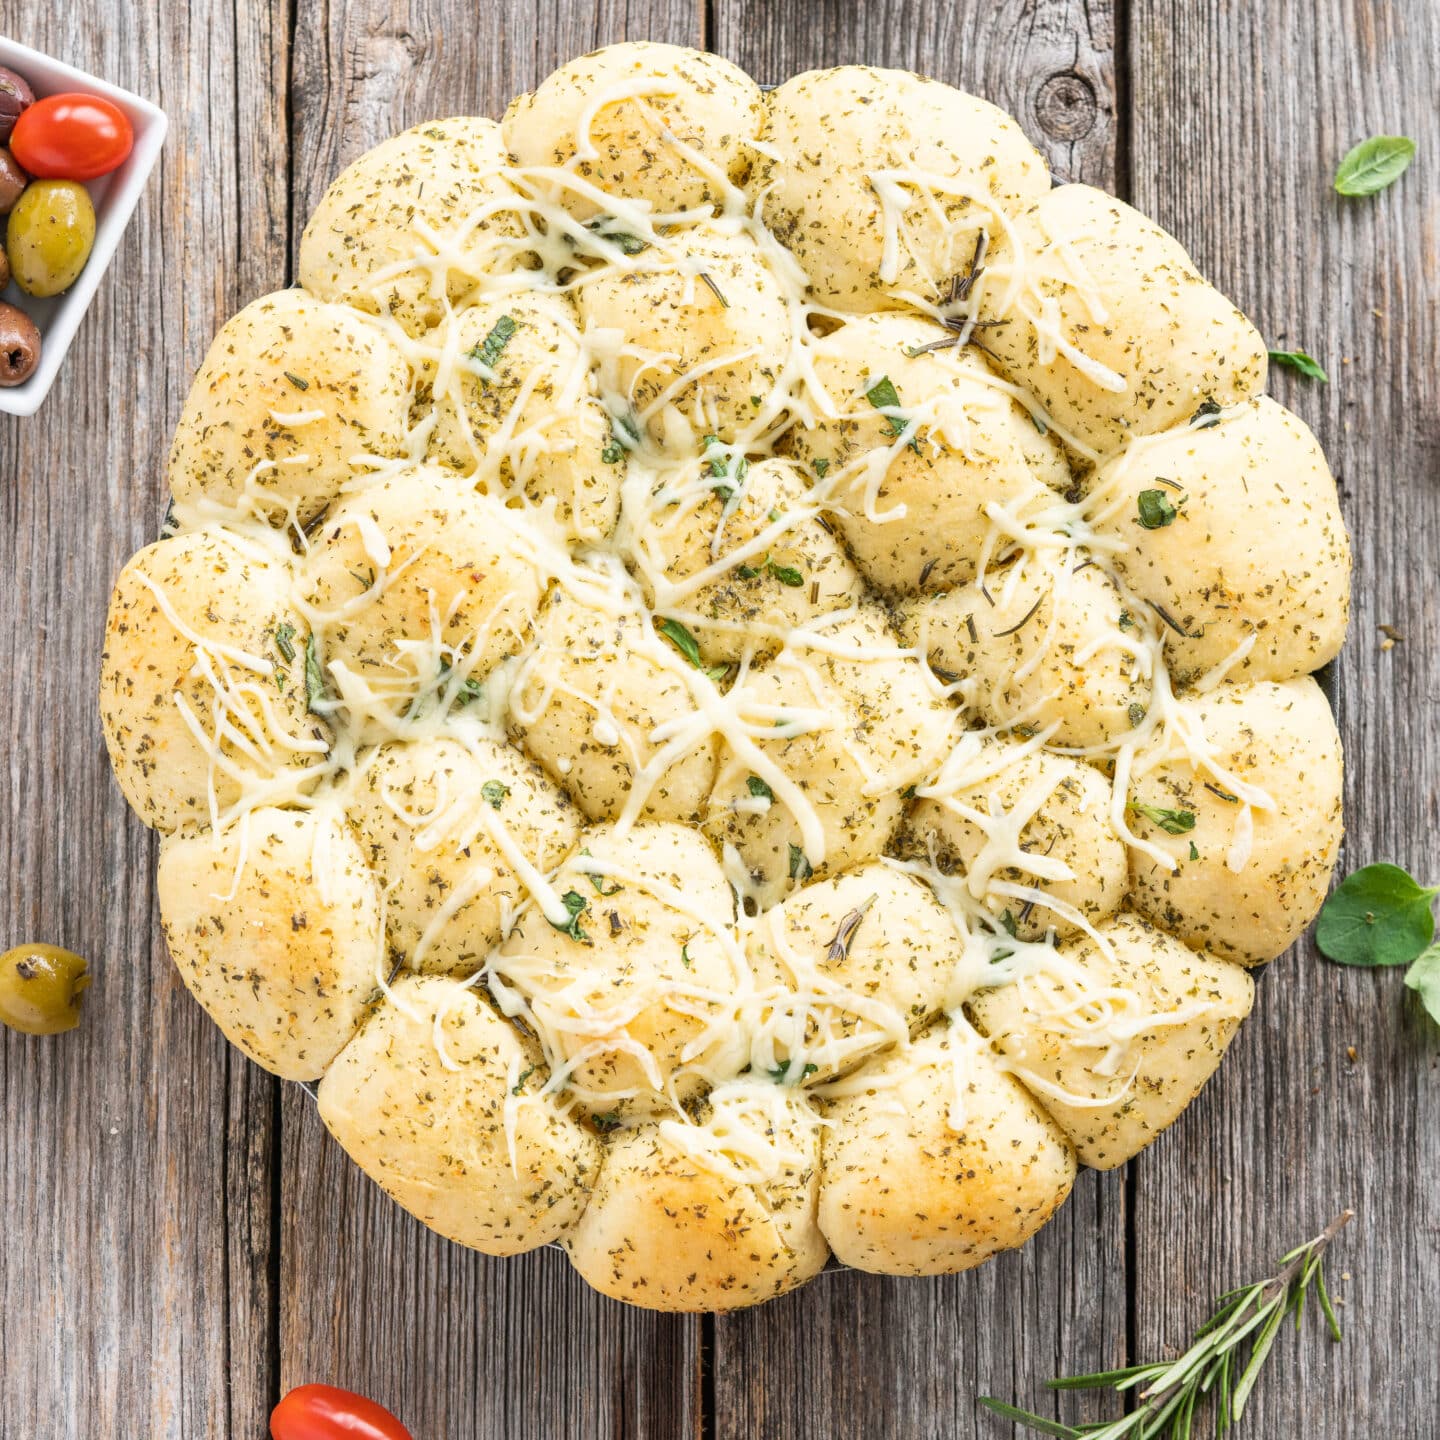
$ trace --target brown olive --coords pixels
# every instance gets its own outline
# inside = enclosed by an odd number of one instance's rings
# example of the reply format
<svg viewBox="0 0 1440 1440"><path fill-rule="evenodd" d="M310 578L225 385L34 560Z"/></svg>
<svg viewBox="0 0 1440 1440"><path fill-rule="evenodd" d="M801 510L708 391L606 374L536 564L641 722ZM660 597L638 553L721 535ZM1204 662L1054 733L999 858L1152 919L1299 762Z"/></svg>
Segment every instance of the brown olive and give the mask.
<svg viewBox="0 0 1440 1440"><path fill-rule="evenodd" d="M0 1022L20 1032L33 1035L51 1035L74 1029L79 1024L81 997L90 982L86 961L79 955L51 944L33 943L15 947L0 956Z"/></svg>
<svg viewBox="0 0 1440 1440"><path fill-rule="evenodd" d="M29 84L14 71L0 66L0 144L7 143L17 119L35 100L35 96Z"/></svg>
<svg viewBox="0 0 1440 1440"><path fill-rule="evenodd" d="M0 247L0 292L9 284L11 273L8 257L2 244Z"/></svg>
<svg viewBox="0 0 1440 1440"><path fill-rule="evenodd" d="M0 388L16 387L28 379L39 363L41 352L41 335L34 322L22 311L8 303L0 302Z"/></svg>
<svg viewBox="0 0 1440 1440"><path fill-rule="evenodd" d="M26 187L29 177L16 160L8 148L0 145L0 216L7 215Z"/></svg>

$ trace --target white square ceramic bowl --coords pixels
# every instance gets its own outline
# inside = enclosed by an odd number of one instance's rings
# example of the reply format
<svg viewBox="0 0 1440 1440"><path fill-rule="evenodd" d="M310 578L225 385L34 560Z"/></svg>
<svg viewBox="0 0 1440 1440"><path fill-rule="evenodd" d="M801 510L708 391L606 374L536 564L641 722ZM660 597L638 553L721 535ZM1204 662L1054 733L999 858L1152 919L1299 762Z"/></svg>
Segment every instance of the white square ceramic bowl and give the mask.
<svg viewBox="0 0 1440 1440"><path fill-rule="evenodd" d="M41 364L23 385L0 389L0 412L26 416L34 414L48 393L82 319L113 256L148 177L157 160L167 128L166 115L154 105L140 97L0 36L0 64L23 76L38 97L65 92L85 92L108 98L125 112L134 130L134 146L126 161L111 174L86 183L96 211L96 234L91 256L72 288L48 300L25 296L12 281L0 297L22 309L35 321L42 334Z"/></svg>

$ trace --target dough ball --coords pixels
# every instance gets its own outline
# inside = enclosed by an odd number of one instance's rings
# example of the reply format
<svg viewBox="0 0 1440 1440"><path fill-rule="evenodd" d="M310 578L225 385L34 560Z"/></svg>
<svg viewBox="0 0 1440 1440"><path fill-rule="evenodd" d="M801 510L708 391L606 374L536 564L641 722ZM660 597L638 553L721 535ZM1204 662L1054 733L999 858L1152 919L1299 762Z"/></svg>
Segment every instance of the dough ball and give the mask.
<svg viewBox="0 0 1440 1440"><path fill-rule="evenodd" d="M816 1223L820 1141L818 1119L801 1093L790 1087L742 1079L713 1091L695 1122L662 1119L622 1132L611 1141L598 1185L582 1218L564 1244L575 1267L589 1285L610 1297L649 1309L675 1311L730 1310L774 1298L808 1281L823 1268L829 1253Z"/></svg>
<svg viewBox="0 0 1440 1440"><path fill-rule="evenodd" d="M680 480L668 477L647 490L628 490L622 539L651 608L682 613L708 665L738 661L746 651L763 656L779 648L789 631L833 612L858 606L864 593L860 577L825 518L818 513L798 471L783 459L751 463L728 457L715 460L726 472L718 477L704 460Z"/></svg>
<svg viewBox="0 0 1440 1440"><path fill-rule="evenodd" d="M1045 193L1009 234L994 233L983 280L974 293L986 344L1008 377L1035 394L1058 425L1083 446L1104 455L1134 435L1150 435L1187 422L1207 401L1226 407L1262 392L1267 374L1266 345L1248 319L1202 277L1179 242L1141 214L1103 191L1072 183Z"/></svg>
<svg viewBox="0 0 1440 1440"><path fill-rule="evenodd" d="M972 994L967 1006L977 1026L1074 1143L1082 1163L1097 1169L1111 1169L1131 1158L1173 1123L1214 1073L1233 1034L1252 1006L1253 984L1241 966L1190 949L1136 915L1124 912L1095 928L1101 943L1086 934L1060 943L1048 964L1017 983Z"/></svg>
<svg viewBox="0 0 1440 1440"><path fill-rule="evenodd" d="M1286 680L1317 669L1339 653L1349 612L1350 547L1332 475L1315 438L1303 422L1268 397L1262 396L1201 426L1183 426L1130 446L1099 470L1088 498L1097 531L1123 543L1112 562L1132 594L1163 609L1176 622L1167 637L1166 654L1171 676L1182 683L1228 663L1231 680Z"/></svg>
<svg viewBox="0 0 1440 1440"><path fill-rule="evenodd" d="M429 442L428 459L476 478L486 490L520 492L537 505L553 498L556 517L569 537L593 543L603 540L615 526L624 461L609 441L610 420L596 398L596 382L581 346L573 309L562 296L516 294L484 300L460 312L453 321L453 354L435 385L436 425Z"/></svg>
<svg viewBox="0 0 1440 1440"><path fill-rule="evenodd" d="M591 820L619 818L628 805L648 818L695 821L700 817L715 774L715 747L711 727L695 701L694 688L710 683L654 631L649 615L628 601L586 603L559 585L552 590L536 624L536 643L519 664L509 698L510 733L550 772Z"/></svg>
<svg viewBox="0 0 1440 1440"><path fill-rule="evenodd" d="M186 821L209 823L260 791L282 799L311 789L331 743L325 725L307 709L304 661L309 629L291 604L291 572L287 561L267 558L253 546L215 529L183 533L138 551L118 577L110 603L100 681L100 715L116 779L129 805L147 825L169 832Z"/></svg>
<svg viewBox="0 0 1440 1440"><path fill-rule="evenodd" d="M1018 1082L1002 1071L965 1025L940 1024L915 1043L875 1057L847 1080L842 1097L826 1104L819 1226L838 1259L850 1267L874 1273L905 1275L950 1274L973 1268L999 1252L1024 1245L1066 1200L1076 1175L1076 1158L1068 1139Z"/></svg>
<svg viewBox="0 0 1440 1440"><path fill-rule="evenodd" d="M777 656L739 682L729 696L740 724L724 741L710 808L709 831L718 842L734 848L740 872L734 878L752 904L766 909L813 875L824 877L880 856L898 825L905 805L899 791L932 773L948 751L956 712L932 692L917 656L901 648L876 610L868 607L795 637Z"/></svg>
<svg viewBox="0 0 1440 1440"><path fill-rule="evenodd" d="M715 55L668 44L641 41L611 45L571 61L511 103L503 122L505 142L519 165L527 167L566 167L593 186L664 213L725 203L727 185L742 183L750 167L752 146L763 119L763 99L757 84L736 65ZM586 192L561 188L556 195L582 220L604 209L601 199Z"/></svg>
<svg viewBox="0 0 1440 1440"><path fill-rule="evenodd" d="M287 1080L311 1080L320 1076L357 1029L382 967L383 943L378 885L338 815L328 809L305 811L260 807L223 832L182 832L166 837L161 848L157 884L161 917L170 953L187 987L233 1044L261 1066Z"/></svg>
<svg viewBox="0 0 1440 1440"><path fill-rule="evenodd" d="M986 576L984 591L975 583L939 596L901 604L896 618L901 634L924 648L941 678L969 679L973 704L987 722L998 727L1025 726L1034 731L1048 731L1053 745L1082 747L1107 744L1142 722L1152 700L1151 656L1142 627L1109 572L1079 553L1066 550L1052 553L1033 552Z"/></svg>
<svg viewBox="0 0 1440 1440"><path fill-rule="evenodd" d="M386 924L392 950L416 971L469 973L482 965L530 894L526 881L555 868L573 844L580 826L572 805L538 768L510 745L476 735L465 742L439 737L381 745L368 756L344 797L348 814L363 851L387 890Z"/></svg>
<svg viewBox="0 0 1440 1440"><path fill-rule="evenodd" d="M168 484L177 504L237 508L279 524L292 520L306 526L334 500L346 483L366 473L371 459L392 459L403 454L409 424L410 370L400 350L374 323L347 306L324 303L298 289L260 297L231 318L218 333L191 387L174 436L168 467Z"/></svg>
<svg viewBox="0 0 1440 1440"><path fill-rule="evenodd" d="M580 289L580 308L588 331L611 332L616 339L608 386L632 409L637 430L648 430L654 442L693 453L709 433L729 443L752 427L782 375L792 344L792 319L782 285L753 241L742 234L724 238L684 231L636 256L629 269L612 269Z"/></svg>
<svg viewBox="0 0 1440 1440"><path fill-rule="evenodd" d="M826 498L857 564L873 584L890 594L940 590L972 580L992 526L985 507L1002 505L1018 520L1034 518L1071 485L1071 475L1056 440L1039 434L1027 413L994 380L983 361L970 350L909 354L947 332L915 314L876 313L855 318L811 345L814 373L836 414L817 414L813 428L796 427L785 439L789 449ZM894 416L876 408L882 401L903 412ZM910 442L902 442L900 429L913 422Z"/></svg>
<svg viewBox="0 0 1440 1440"><path fill-rule="evenodd" d="M1025 940L1041 940L1051 927L1062 935L1075 932L1074 912L1093 925L1113 914L1124 901L1129 885L1128 854L1111 821L1112 786L1098 770L1068 757L1003 739L964 734L934 781L923 787L907 821L904 850L920 860L933 856L943 871L965 876L969 893ZM1038 892L1044 898L1026 899L995 887L997 882Z"/></svg>
<svg viewBox="0 0 1440 1440"><path fill-rule="evenodd" d="M502 172L508 159L499 124L484 117L457 117L427 122L390 138L358 158L332 182L307 224L299 246L300 285L320 299L344 303L371 314L391 317L413 338L440 324L448 304L458 303L509 249L505 242L521 233L515 214L502 207L512 191ZM436 263L437 244L445 246L449 263Z"/></svg>
<svg viewBox="0 0 1440 1440"><path fill-rule="evenodd" d="M1128 823L1135 834L1175 863L1174 871L1146 850L1130 850L1134 907L1190 944L1250 965L1276 958L1291 946L1314 918L1327 891L1342 832L1343 767L1340 741L1328 703L1313 678L1304 677L1278 684L1227 685L1177 704L1175 721L1134 757ZM1175 818L1195 817L1192 827L1170 835L1162 822ZM1140 805L1162 813L1153 819Z"/></svg>
<svg viewBox="0 0 1440 1440"><path fill-rule="evenodd" d="M996 228L995 214L1015 216L1044 195L1050 183L1045 164L1011 117L983 100L907 72L854 65L801 73L767 95L763 158L756 163L750 190L762 203L765 223L793 252L808 276L817 303L854 312L901 305L912 296L933 304L948 296L952 276L968 272L980 232Z"/></svg>
<svg viewBox="0 0 1440 1440"><path fill-rule="evenodd" d="M414 708L418 696L458 698L472 699L494 665L525 647L542 593L543 552L518 516L497 499L474 491L464 480L436 467L406 469L344 500L327 518L300 573L300 593L321 635L321 663L327 679L356 716L403 713Z"/></svg>
<svg viewBox="0 0 1440 1440"><path fill-rule="evenodd" d="M545 1092L535 1053L475 990L447 977L402 977L326 1074L318 1089L322 1120L353 1160L401 1206L444 1237L492 1255L515 1255L558 1240L576 1223L601 1167L600 1143L581 1123L562 1114Z"/></svg>
<svg viewBox="0 0 1440 1440"><path fill-rule="evenodd" d="M737 976L743 962L733 932L733 899L721 869L704 838L688 826L646 823L621 834L606 826L589 829L550 882L556 899L546 908L538 903L523 914L491 964L505 986L524 995L553 1065L563 1066L568 1086L584 1109L605 1116L683 1102L717 1078L735 1074L744 1062L744 1042L735 1023Z"/></svg>
<svg viewBox="0 0 1440 1440"><path fill-rule="evenodd" d="M747 936L746 949L761 1002L753 1069L779 1075L789 1083L823 1082L849 1070L879 1048L905 1041L941 1009L949 977L963 951L962 942L949 915L926 885L883 864L872 863L833 879L804 886L762 916Z"/></svg>

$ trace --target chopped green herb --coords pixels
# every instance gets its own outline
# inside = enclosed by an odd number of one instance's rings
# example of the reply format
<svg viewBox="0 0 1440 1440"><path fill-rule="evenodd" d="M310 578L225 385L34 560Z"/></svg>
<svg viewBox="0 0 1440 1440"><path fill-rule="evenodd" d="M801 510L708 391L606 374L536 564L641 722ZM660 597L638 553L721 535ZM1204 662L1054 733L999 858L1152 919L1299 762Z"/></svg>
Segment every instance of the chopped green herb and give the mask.
<svg viewBox="0 0 1440 1440"><path fill-rule="evenodd" d="M580 916L589 909L588 901L574 889L566 892L561 898L568 917L565 923L549 920L552 927L578 941L587 942L589 937L580 925Z"/></svg>
<svg viewBox="0 0 1440 1440"><path fill-rule="evenodd" d="M761 777L751 774L747 779L747 787L751 796L757 798L762 798L773 801L774 797L772 789Z"/></svg>
<svg viewBox="0 0 1440 1440"><path fill-rule="evenodd" d="M278 626L275 632L275 645L286 663L293 661L297 654L293 642L296 632L296 627L287 622Z"/></svg>
<svg viewBox="0 0 1440 1440"><path fill-rule="evenodd" d="M496 780L488 780L481 787L482 798L495 810L499 811L510 792L510 787Z"/></svg>
<svg viewBox="0 0 1440 1440"><path fill-rule="evenodd" d="M692 967L693 961L688 952L688 941L682 944L681 955L681 960L684 967L688 969Z"/></svg>
<svg viewBox="0 0 1440 1440"><path fill-rule="evenodd" d="M817 478L824 478L830 466L830 460L825 458L815 458L812 463L813 468L816 474Z"/></svg>
<svg viewBox="0 0 1440 1440"><path fill-rule="evenodd" d="M763 397L758 395L752 395L749 397L752 407L759 409L763 403Z"/></svg>
<svg viewBox="0 0 1440 1440"><path fill-rule="evenodd" d="M753 579L757 577L761 574L761 570L755 567L742 563L736 567L736 573L739 578L747 580Z"/></svg>
<svg viewBox="0 0 1440 1440"><path fill-rule="evenodd" d="M802 848L794 843L790 843L788 848L789 852L789 876L791 880L796 880L803 882L811 878L813 874L813 868Z"/></svg>
<svg viewBox="0 0 1440 1440"><path fill-rule="evenodd" d="M1152 806L1131 800L1128 809L1142 816L1158 826L1167 833L1176 836L1187 833L1195 829L1196 819L1194 812L1187 810L1178 810Z"/></svg>
<svg viewBox="0 0 1440 1440"><path fill-rule="evenodd" d="M1198 849L1194 841L1192 839L1189 843L1189 859L1192 861L1198 861L1200 857Z"/></svg>
<svg viewBox="0 0 1440 1440"><path fill-rule="evenodd" d="M793 588L802 587L805 583L803 574L799 569L770 562L766 567L769 573L783 585Z"/></svg>
<svg viewBox="0 0 1440 1440"><path fill-rule="evenodd" d="M310 382L307 380L288 371L283 371L284 376L291 384L295 388L303 392L308 390Z"/></svg>
<svg viewBox="0 0 1440 1440"><path fill-rule="evenodd" d="M1012 938L1018 938L1018 928L1014 915L1007 907L999 917L999 922L1003 930Z"/></svg>
<svg viewBox="0 0 1440 1440"><path fill-rule="evenodd" d="M1048 435L1049 431L1049 427L1043 418L1034 412L1029 412L1030 418L1039 434L1043 436Z"/></svg>
<svg viewBox="0 0 1440 1440"><path fill-rule="evenodd" d="M718 478L725 478L728 473L728 457L724 452L724 446L718 435L708 434L701 439L701 449L707 460L712 476ZM712 456L707 453L712 449L717 447L721 450L719 454Z"/></svg>
<svg viewBox="0 0 1440 1440"><path fill-rule="evenodd" d="M878 894L872 894L859 906L848 912L842 919L832 940L827 948L826 957L827 963L838 963L848 958L851 944L860 925L878 898Z"/></svg>
<svg viewBox="0 0 1440 1440"><path fill-rule="evenodd" d="M610 1133L619 1128L622 1122L622 1117L618 1111L609 1111L592 1116L592 1124L603 1133Z"/></svg>
<svg viewBox="0 0 1440 1440"><path fill-rule="evenodd" d="M595 232L598 238L616 246L625 256L634 256L649 248L649 242L631 233L621 230L608 230L601 228L605 221L592 221L588 227Z"/></svg>
<svg viewBox="0 0 1440 1440"><path fill-rule="evenodd" d="M622 459L625 453L622 447L612 436L601 451L601 458L603 463L611 465L619 463Z"/></svg>
<svg viewBox="0 0 1440 1440"><path fill-rule="evenodd" d="M1144 528L1151 530L1167 527L1176 519L1177 510L1161 489L1146 489L1139 492L1137 499L1138 523Z"/></svg>
<svg viewBox="0 0 1440 1440"><path fill-rule="evenodd" d="M1127 631L1135 627L1135 623L1128 610L1122 610L1118 619L1118 628L1122 631Z"/></svg>
<svg viewBox="0 0 1440 1440"><path fill-rule="evenodd" d="M314 635L307 635L305 646L305 672L307 707L310 712L319 714L328 713L328 691Z"/></svg>
<svg viewBox="0 0 1440 1440"><path fill-rule="evenodd" d="M478 361L487 368L493 371L501 355L518 328L517 322L508 314L503 314L493 325L483 341L471 349L469 357Z"/></svg>
<svg viewBox="0 0 1440 1440"><path fill-rule="evenodd" d="M1206 399L1198 408L1190 422L1192 428L1201 429L1211 428L1219 424L1222 416L1222 407L1212 399Z"/></svg>
<svg viewBox="0 0 1440 1440"><path fill-rule="evenodd" d="M1338 168L1333 186L1339 194L1350 197L1369 196L1387 188L1401 176L1411 163L1416 149L1414 141L1407 137L1380 135L1361 142L1349 151Z"/></svg>
<svg viewBox="0 0 1440 1440"><path fill-rule="evenodd" d="M865 397L873 407L879 410L898 410L901 404L896 388L888 376L883 376L865 392ZM897 439L904 435L908 422L895 415L886 415L890 435ZM916 454L920 453L918 437L912 436L908 445Z"/></svg>
<svg viewBox="0 0 1440 1440"><path fill-rule="evenodd" d="M724 676L727 666L705 667L695 636L682 623L667 616L657 624L658 631L668 639L692 666L700 670L712 681Z"/></svg>
<svg viewBox="0 0 1440 1440"><path fill-rule="evenodd" d="M598 894L604 897L609 897L619 892L623 888L617 881L609 889L605 889L604 877L593 872L586 871L587 877ZM593 859L593 855L588 848L582 849L580 853L582 857Z"/></svg>
<svg viewBox="0 0 1440 1440"><path fill-rule="evenodd" d="M1132 729L1138 729L1146 717L1146 708L1137 702L1132 702L1128 708L1128 717Z"/></svg>
<svg viewBox="0 0 1440 1440"><path fill-rule="evenodd" d="M797 1067L798 1061L793 1059L776 1067L770 1068L766 1072L771 1080L777 1084L803 1083L803 1080L818 1072L818 1065L811 1062L806 1062L798 1075L792 1081L791 1072Z"/></svg>
<svg viewBox="0 0 1440 1440"><path fill-rule="evenodd" d="M517 1096L523 1094L526 1081L535 1071L536 1067L532 1065L521 1072L516 1082L511 1088L511 1094Z"/></svg>
<svg viewBox="0 0 1440 1440"><path fill-rule="evenodd" d="M1286 368L1294 369L1304 377L1322 382L1328 382L1328 375L1321 365L1304 350L1289 351L1269 350L1268 355L1271 361Z"/></svg>

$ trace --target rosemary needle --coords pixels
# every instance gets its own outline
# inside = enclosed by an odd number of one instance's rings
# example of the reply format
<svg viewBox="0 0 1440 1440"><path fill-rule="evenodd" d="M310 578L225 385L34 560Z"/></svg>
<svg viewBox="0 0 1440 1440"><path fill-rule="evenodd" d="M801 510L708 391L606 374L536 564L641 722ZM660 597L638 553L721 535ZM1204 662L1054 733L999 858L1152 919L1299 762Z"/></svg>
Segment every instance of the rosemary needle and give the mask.
<svg viewBox="0 0 1440 1440"><path fill-rule="evenodd" d="M1176 1359L1051 1381L1051 1389L1111 1389L1120 1394L1135 1391L1141 1404L1117 1421L1073 1427L1029 1412L990 1397L980 1397L980 1403L997 1415L1038 1433L1073 1440L1190 1440L1197 1406L1214 1395L1215 1435L1221 1436L1240 1419L1283 1322L1290 1315L1299 1329L1307 1297L1313 1291L1334 1341L1341 1340L1339 1323L1323 1280L1323 1257L1330 1244L1354 1215L1346 1209L1314 1238L1283 1256L1273 1276L1222 1295L1213 1314L1199 1327L1188 1349Z"/></svg>

